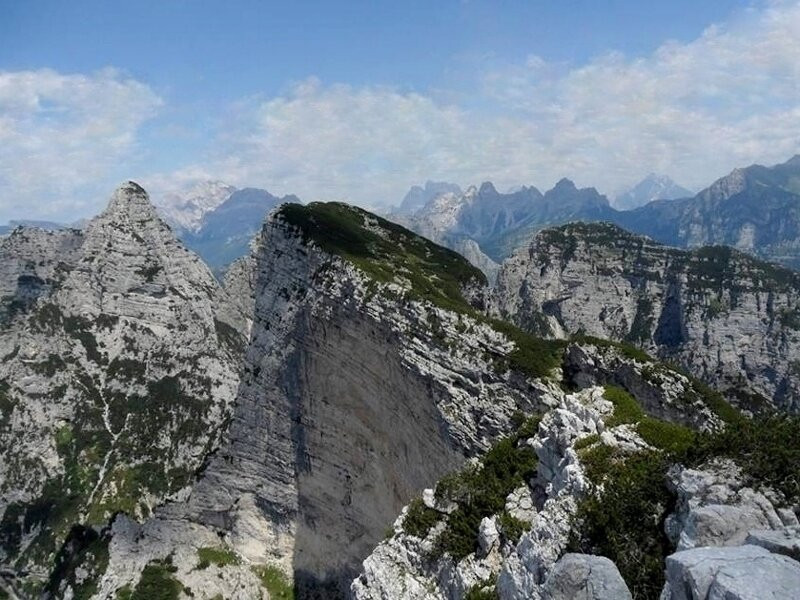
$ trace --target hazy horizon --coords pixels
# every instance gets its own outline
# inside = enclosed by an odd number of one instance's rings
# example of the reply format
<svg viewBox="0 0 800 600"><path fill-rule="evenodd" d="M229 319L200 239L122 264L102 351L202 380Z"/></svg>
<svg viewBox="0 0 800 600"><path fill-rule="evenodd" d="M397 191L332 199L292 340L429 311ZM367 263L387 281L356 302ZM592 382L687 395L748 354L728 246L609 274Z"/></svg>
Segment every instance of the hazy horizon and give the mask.
<svg viewBox="0 0 800 600"><path fill-rule="evenodd" d="M0 222L35 219L70 222L97 214L118 182L134 178L157 198L201 180L219 180L238 187L262 187L276 195L295 194L303 200L344 200L372 209L398 204L410 186L434 179L466 186L491 180L500 191L527 184L546 190L563 177L611 196L653 172L665 175L695 191L740 166L781 163L800 151L800 1L666 3L656 6L619 0L601 6L585 1L558 4L511 2L501 8L486 2L407 3L400 6L362 2L345 5L241 2L221 8L203 4L145 2L123 8L100 2L0 2Z"/></svg>

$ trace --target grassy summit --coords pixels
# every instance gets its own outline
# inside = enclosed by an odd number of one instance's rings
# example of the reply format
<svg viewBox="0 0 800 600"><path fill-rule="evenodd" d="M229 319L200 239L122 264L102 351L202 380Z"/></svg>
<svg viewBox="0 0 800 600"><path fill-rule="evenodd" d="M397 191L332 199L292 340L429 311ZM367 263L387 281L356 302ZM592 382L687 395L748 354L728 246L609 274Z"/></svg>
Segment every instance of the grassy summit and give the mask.
<svg viewBox="0 0 800 600"><path fill-rule="evenodd" d="M398 225L356 207L337 202L323 203L316 202L307 205L286 204L279 209L279 213L288 223L300 229L305 240L311 240L325 251L342 257L379 282L396 282L408 288L411 293L446 309L462 312L471 308L461 292L463 286L471 283L486 284L486 279L482 272L457 253L436 244Z"/></svg>
<svg viewBox="0 0 800 600"><path fill-rule="evenodd" d="M533 377L545 377L560 364L564 342L536 338L505 322L489 318L472 307L462 294L462 287L469 284L488 285L484 274L458 253L443 247L400 226L356 207L341 203L285 204L278 212L289 223L300 229L305 239L313 241L325 251L345 258L371 278L379 282L395 282L406 288L410 296L430 302L439 307L459 313L466 313L478 320L486 323L512 340L517 347L506 356L497 358L498 367L514 369Z"/></svg>

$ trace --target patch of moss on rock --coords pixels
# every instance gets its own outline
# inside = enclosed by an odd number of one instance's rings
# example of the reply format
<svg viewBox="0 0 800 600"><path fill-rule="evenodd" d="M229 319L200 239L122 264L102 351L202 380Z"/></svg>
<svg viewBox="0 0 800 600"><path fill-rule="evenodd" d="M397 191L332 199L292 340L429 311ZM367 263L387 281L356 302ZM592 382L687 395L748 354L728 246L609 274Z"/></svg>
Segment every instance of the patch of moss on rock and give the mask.
<svg viewBox="0 0 800 600"><path fill-rule="evenodd" d="M221 567L240 564L241 561L238 555L230 549L222 547L202 547L197 550L199 561L197 568L202 569L206 568L212 564Z"/></svg>
<svg viewBox="0 0 800 600"><path fill-rule="evenodd" d="M278 567L271 565L253 567L253 571L259 579L262 585L268 592L271 600L294 600L295 595L293 587L284 573Z"/></svg>
<svg viewBox="0 0 800 600"><path fill-rule="evenodd" d="M172 564L171 559L152 561L146 565L142 572L141 576L131 595L129 600L178 600L183 586L173 575L176 569Z"/></svg>

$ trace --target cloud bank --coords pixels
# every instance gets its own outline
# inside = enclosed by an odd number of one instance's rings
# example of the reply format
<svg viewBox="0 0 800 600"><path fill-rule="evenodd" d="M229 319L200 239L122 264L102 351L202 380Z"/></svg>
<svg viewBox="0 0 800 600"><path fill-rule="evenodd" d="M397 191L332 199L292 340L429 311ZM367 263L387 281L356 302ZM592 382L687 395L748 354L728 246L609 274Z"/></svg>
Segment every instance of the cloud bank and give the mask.
<svg viewBox="0 0 800 600"><path fill-rule="evenodd" d="M0 72L0 209L18 218L60 216L64 209L73 209L87 200L78 196L83 189L92 187L130 157L141 125L156 112L162 101L149 87L109 69L90 75L64 75L48 69L34 71Z"/></svg>
<svg viewBox="0 0 800 600"><path fill-rule="evenodd" d="M212 147L202 149L177 172L159 171L157 166L133 173L159 190L201 178L220 179L236 185L258 185L277 193L295 193L305 200L343 199L373 208L398 202L410 185L431 178L466 184L492 179L500 188L527 183L547 187L564 175L608 193L653 171L668 173L684 185L699 189L735 167L757 162L773 164L800 152L800 2L771 2L710 27L690 43L667 42L646 57L629 57L613 52L580 65L555 64L533 55L518 64L478 66L470 89L411 92L390 87L326 84L311 76L277 97L242 99L223 117ZM87 76L38 71L0 74L0 199L8 209L8 198L65 197L127 161L137 142L137 132L162 102L148 86L110 71Z"/></svg>

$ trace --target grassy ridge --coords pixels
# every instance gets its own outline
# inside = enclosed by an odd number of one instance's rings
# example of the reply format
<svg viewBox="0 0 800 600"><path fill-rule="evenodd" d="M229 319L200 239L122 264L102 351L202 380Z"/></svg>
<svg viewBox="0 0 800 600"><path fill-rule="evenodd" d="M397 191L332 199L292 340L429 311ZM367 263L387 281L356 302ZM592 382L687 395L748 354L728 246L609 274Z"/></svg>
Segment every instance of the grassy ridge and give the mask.
<svg viewBox="0 0 800 600"><path fill-rule="evenodd" d="M471 307L462 294L462 287L472 283L487 285L486 276L459 254L419 236L396 224L358 208L342 203L285 204L278 212L286 221L300 230L305 240L311 240L327 252L343 257L378 282L406 281L414 295L441 307L458 312L470 311Z"/></svg>

